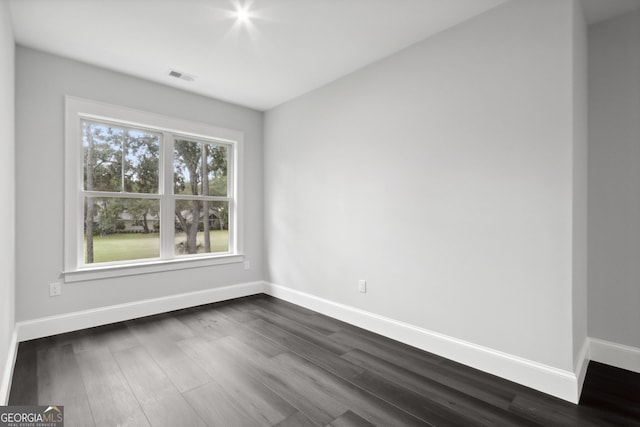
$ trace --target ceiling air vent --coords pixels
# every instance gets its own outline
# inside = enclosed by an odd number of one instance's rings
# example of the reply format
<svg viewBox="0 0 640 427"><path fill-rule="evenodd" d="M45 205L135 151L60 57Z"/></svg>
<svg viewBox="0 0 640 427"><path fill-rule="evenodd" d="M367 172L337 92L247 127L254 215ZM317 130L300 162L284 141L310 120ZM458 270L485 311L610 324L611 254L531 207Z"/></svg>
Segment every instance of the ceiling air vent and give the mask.
<svg viewBox="0 0 640 427"><path fill-rule="evenodd" d="M169 70L169 71L168 75L182 80L191 82L195 80L196 76L174 70Z"/></svg>

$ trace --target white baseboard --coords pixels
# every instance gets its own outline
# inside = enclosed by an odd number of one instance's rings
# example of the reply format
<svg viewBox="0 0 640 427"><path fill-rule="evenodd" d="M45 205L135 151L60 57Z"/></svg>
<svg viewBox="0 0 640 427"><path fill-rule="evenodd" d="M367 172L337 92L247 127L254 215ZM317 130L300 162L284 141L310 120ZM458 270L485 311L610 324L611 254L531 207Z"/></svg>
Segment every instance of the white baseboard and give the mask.
<svg viewBox="0 0 640 427"><path fill-rule="evenodd" d="M88 328L176 310L246 296L257 294L264 292L264 282L260 281L234 285L146 300L59 315L27 321L17 322L16 326L18 341L24 341Z"/></svg>
<svg viewBox="0 0 640 427"><path fill-rule="evenodd" d="M7 405L8 403L13 374L17 353L18 344L17 331L14 330L8 352L6 363L2 371L2 376L0 379L0 405Z"/></svg>
<svg viewBox="0 0 640 427"><path fill-rule="evenodd" d="M414 326L352 307L337 303L289 288L269 283L265 283L265 293L270 295L385 336L415 347L501 377L571 402L578 403L579 395L578 378L575 373L549 366L489 348L478 345Z"/></svg>
<svg viewBox="0 0 640 427"><path fill-rule="evenodd" d="M593 338L587 339L576 359L575 372L563 370L421 328L402 322L285 287L265 282L259 281L105 307L16 323L15 330L0 385L0 405L7 403L9 395L18 342L107 324L240 297L263 293L276 297L438 355L521 384L574 403L578 403L589 360L596 361L640 373L640 349Z"/></svg>
<svg viewBox="0 0 640 427"><path fill-rule="evenodd" d="M594 361L606 364L631 371L640 373L640 348L633 347L593 338L590 338L590 359Z"/></svg>
<svg viewBox="0 0 640 427"><path fill-rule="evenodd" d="M581 350L576 358L576 362L574 366L574 370L577 380L578 399L581 394L585 379L590 358L590 339L587 337L584 341Z"/></svg>

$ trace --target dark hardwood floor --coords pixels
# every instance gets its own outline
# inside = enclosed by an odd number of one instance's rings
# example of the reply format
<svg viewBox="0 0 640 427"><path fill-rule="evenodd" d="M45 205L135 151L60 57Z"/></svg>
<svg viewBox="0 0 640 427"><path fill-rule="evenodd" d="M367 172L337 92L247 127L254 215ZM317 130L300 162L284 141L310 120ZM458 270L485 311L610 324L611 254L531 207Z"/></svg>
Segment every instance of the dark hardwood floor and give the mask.
<svg viewBox="0 0 640 427"><path fill-rule="evenodd" d="M589 365L581 405L574 405L502 379L464 366L271 297L259 295L21 343L19 348L10 397L10 405L49 404L64 405L66 426L296 426L462 426L485 425L521 426L609 426L640 425L640 375L595 363Z"/></svg>

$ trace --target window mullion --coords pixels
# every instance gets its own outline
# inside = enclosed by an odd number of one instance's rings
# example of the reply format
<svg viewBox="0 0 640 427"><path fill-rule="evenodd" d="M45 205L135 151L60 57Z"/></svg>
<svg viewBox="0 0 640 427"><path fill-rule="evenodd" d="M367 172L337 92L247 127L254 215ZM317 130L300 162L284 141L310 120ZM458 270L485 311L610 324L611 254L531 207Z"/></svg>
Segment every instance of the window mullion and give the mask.
<svg viewBox="0 0 640 427"><path fill-rule="evenodd" d="M232 200L232 198L230 197L214 196L205 196L197 195L199 196L185 195L177 195L173 197L177 200L190 200L213 201L221 201L228 202Z"/></svg>
<svg viewBox="0 0 640 427"><path fill-rule="evenodd" d="M121 144L121 192L125 192L125 151L127 147L126 145L128 138L128 131L127 129L123 129L123 138Z"/></svg>
<svg viewBox="0 0 640 427"><path fill-rule="evenodd" d="M76 261L78 266L84 265L85 260L84 249L84 229L85 225L84 214L84 206L86 202L86 197L82 196L84 195L80 191L78 199L78 204L76 213L79 219L78 223L76 227L77 231L76 242L77 246L76 255Z"/></svg>
<svg viewBox="0 0 640 427"><path fill-rule="evenodd" d="M174 222L174 218L175 202L173 196L173 151L174 137L168 132L163 132L162 145L162 153L161 194L161 213L160 222L161 250L160 255L162 259L169 259L174 258L175 231Z"/></svg>
<svg viewBox="0 0 640 427"><path fill-rule="evenodd" d="M236 188L236 149L229 149L227 152L227 196L230 198L229 203L229 222L228 226L229 232L229 249L234 252L236 252L238 248L237 244L236 225L236 202L238 195L235 190Z"/></svg>
<svg viewBox="0 0 640 427"><path fill-rule="evenodd" d="M112 192L90 191L80 191L86 197L109 198L123 198L146 199L158 199L160 194L146 193L130 193Z"/></svg>

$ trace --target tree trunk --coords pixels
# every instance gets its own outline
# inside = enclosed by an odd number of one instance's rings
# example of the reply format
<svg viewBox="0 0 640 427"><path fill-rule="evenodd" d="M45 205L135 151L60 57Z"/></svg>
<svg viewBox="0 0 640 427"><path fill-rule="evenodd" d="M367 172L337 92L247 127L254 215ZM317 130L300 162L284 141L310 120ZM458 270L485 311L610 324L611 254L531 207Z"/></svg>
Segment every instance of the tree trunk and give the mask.
<svg viewBox="0 0 640 427"><path fill-rule="evenodd" d="M94 202L92 197L88 197L85 202L87 202L85 223L86 243L86 263L89 264L94 262L93 232ZM93 139L91 134L90 125L86 125L85 130L88 144L86 165L85 165L87 177L86 186L85 190L89 191L93 190L94 173L93 160Z"/></svg>
<svg viewBox="0 0 640 427"><path fill-rule="evenodd" d="M187 233L188 227L187 221L186 220L178 209L176 208L175 214L179 221L183 230ZM186 252L186 241L185 243L184 252ZM184 251L180 251L181 254ZM179 247L183 244L178 244L180 245Z"/></svg>
<svg viewBox="0 0 640 427"><path fill-rule="evenodd" d="M86 263L89 264L94 262L94 253L93 236L94 232L93 228L94 202L92 197L88 197L86 200L87 204L86 217L86 221L85 225L86 229Z"/></svg>
<svg viewBox="0 0 640 427"><path fill-rule="evenodd" d="M178 151L180 155L184 160L184 163L189 172L191 192L193 196L198 196L199 172L198 170L200 166L202 151L196 142L190 142L191 145L183 145L178 144ZM191 254L197 253L197 235L199 223L200 203L198 200L192 200L191 223L179 213L176 208L176 214L185 231L187 239L185 249L186 253ZM181 141L176 142L180 143L184 142L189 143L189 141Z"/></svg>
<svg viewBox="0 0 640 427"><path fill-rule="evenodd" d="M148 234L150 231L148 225L147 217L148 213L148 209L147 211L143 213L143 230L144 234Z"/></svg>
<svg viewBox="0 0 640 427"><path fill-rule="evenodd" d="M192 220L188 227L187 232L187 253L192 254L197 253L197 236L199 220L199 203L196 199L192 203Z"/></svg>

